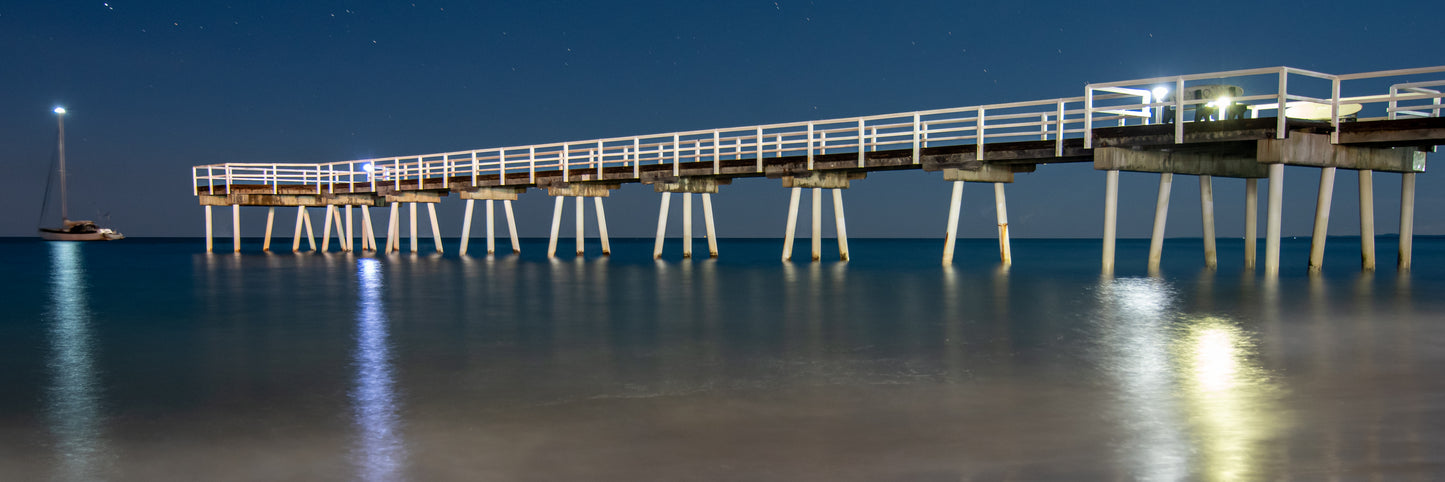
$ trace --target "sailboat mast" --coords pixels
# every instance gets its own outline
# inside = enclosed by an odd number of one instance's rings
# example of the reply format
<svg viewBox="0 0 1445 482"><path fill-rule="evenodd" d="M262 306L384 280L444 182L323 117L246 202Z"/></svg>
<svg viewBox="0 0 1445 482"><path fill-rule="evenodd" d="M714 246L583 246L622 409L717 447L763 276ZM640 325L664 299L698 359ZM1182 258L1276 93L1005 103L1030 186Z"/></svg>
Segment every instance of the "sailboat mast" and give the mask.
<svg viewBox="0 0 1445 482"><path fill-rule="evenodd" d="M64 116L66 112L64 108L56 108L55 111L58 115L58 124L59 130L58 145L59 172L62 222L68 220L68 210L67 187L65 168L65 141Z"/></svg>

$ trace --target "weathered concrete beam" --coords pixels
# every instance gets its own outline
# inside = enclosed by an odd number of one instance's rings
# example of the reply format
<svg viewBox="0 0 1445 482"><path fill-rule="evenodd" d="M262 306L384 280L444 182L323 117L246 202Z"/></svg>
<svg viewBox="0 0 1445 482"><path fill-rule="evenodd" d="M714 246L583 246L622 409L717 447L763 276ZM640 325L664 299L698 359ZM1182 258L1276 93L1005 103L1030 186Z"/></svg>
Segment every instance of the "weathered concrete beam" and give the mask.
<svg viewBox="0 0 1445 482"><path fill-rule="evenodd" d="M1014 179L1014 170L1008 165L983 164L979 169L975 170L947 168L943 170L944 181L958 181L1000 183L1012 183Z"/></svg>
<svg viewBox="0 0 1445 482"><path fill-rule="evenodd" d="M387 203L395 202L404 203L440 203L441 197L449 194L444 191L399 191L390 193L384 195L384 201ZM376 204L383 207L386 204Z"/></svg>
<svg viewBox="0 0 1445 482"><path fill-rule="evenodd" d="M1227 154L1204 152L1171 152L1111 147L1101 147L1094 150L1094 168L1098 170L1114 170L1138 172L1167 173L1237 178L1264 178L1268 176L1267 166L1254 160Z"/></svg>
<svg viewBox="0 0 1445 482"><path fill-rule="evenodd" d="M548 194L552 196L581 197L608 197L611 190L619 189L621 185L617 183L556 183L546 187Z"/></svg>
<svg viewBox="0 0 1445 482"><path fill-rule="evenodd" d="M1293 133L1290 137L1283 139L1267 139L1258 141L1257 150L1258 161L1263 164L1279 164L1337 168L1407 173L1414 172L1424 172L1426 168L1426 154L1415 147L1386 148L1339 145L1331 144L1329 135Z"/></svg>
<svg viewBox="0 0 1445 482"><path fill-rule="evenodd" d="M527 189L524 187L482 187L469 190L462 190L458 192L460 199L469 200L517 200L519 195Z"/></svg>
<svg viewBox="0 0 1445 482"><path fill-rule="evenodd" d="M654 192L691 193L719 193L719 185L727 185L732 183L732 178L704 177L679 177L669 181L661 181L653 183Z"/></svg>
<svg viewBox="0 0 1445 482"><path fill-rule="evenodd" d="M282 194L261 194L234 193L227 195L198 195L199 204L203 206L221 206L230 205L253 206L294 206L317 207L331 205L384 206L385 204L381 199L371 194L317 194L304 195Z"/></svg>
<svg viewBox="0 0 1445 482"><path fill-rule="evenodd" d="M848 189L851 180L866 179L867 173L860 171L823 171L813 173L807 177L789 176L781 177L783 188L812 188L835 189Z"/></svg>

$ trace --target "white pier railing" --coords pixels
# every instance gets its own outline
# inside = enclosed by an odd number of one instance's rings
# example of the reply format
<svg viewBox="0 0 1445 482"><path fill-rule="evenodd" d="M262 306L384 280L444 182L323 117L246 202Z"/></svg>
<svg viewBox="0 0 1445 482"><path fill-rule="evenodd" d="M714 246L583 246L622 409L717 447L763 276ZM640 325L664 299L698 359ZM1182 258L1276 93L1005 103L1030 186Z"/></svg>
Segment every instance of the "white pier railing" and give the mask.
<svg viewBox="0 0 1445 482"><path fill-rule="evenodd" d="M1284 137L1286 116L1277 115L1282 105L1287 113L1296 108L1327 107L1336 142L1341 119L1367 120L1416 116L1438 117L1442 109L1440 86L1445 86L1445 66L1343 75L1334 75L1287 67L1277 67L1089 84L1084 96L822 120L702 130L321 163L224 163L192 167L193 186L208 193L229 192L232 184L270 186L274 194L283 187L305 186L317 193L375 192L383 185L395 190L420 189L427 180L446 188L456 181L475 187L479 177L496 175L498 184L534 184L538 172L559 171L563 182L598 180L607 168L630 168L631 174L618 179L612 169L609 180L637 180L644 166L670 166L675 175L685 163L711 162L713 174L721 174L723 161L752 160L754 169L761 174L766 158L804 157L810 170L817 155L855 153L862 168L866 151L911 150L915 164L922 148L955 145L974 145L981 160L986 143L1052 140L1057 155L1063 155L1065 139L1083 139L1084 147L1092 147L1093 128L1162 122L1161 109L1172 107L1176 141L1182 141L1185 110L1221 100L1169 94L1205 84L1237 83L1241 91L1258 92L1223 100L1249 108L1256 117L1262 111L1276 113L1279 136ZM1363 94L1342 96L1343 89Z"/></svg>

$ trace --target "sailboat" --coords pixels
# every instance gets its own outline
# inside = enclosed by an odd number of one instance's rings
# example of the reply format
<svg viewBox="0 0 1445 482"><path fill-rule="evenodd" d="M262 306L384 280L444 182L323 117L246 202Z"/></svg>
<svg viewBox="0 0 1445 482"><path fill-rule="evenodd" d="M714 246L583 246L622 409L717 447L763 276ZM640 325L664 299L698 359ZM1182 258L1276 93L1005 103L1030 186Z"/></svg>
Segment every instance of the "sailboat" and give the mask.
<svg viewBox="0 0 1445 482"><path fill-rule="evenodd" d="M98 226L94 221L84 220L68 220L68 207L65 159L64 115L67 111L62 107L58 107L53 110L58 116L59 133L58 138L58 158L61 207L61 226L57 228L46 228L42 227L38 229L39 235L42 239L53 241L107 241L123 239L124 235L111 229Z"/></svg>

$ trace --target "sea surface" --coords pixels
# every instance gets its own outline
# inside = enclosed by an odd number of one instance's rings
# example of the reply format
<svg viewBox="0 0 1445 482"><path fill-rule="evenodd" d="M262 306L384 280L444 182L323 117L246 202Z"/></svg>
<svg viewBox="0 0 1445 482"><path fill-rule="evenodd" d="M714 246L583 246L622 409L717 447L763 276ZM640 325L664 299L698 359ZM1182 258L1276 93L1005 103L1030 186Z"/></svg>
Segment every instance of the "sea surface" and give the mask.
<svg viewBox="0 0 1445 482"><path fill-rule="evenodd" d="M941 241L852 239L850 262L839 262L829 239L821 263L809 262L805 239L791 262L780 262L780 240L724 239L720 258L681 258L679 240L669 240L664 260L653 261L651 239L616 239L607 258L593 239L583 260L566 239L557 260L545 259L545 240L524 240L521 255L486 256L479 238L468 256L435 255L427 239L419 254L316 254L260 251L260 240L246 240L243 253L206 253L200 239L132 239L99 245L0 239L0 480L437 480L796 481L1438 479L1445 477L1445 237L1416 237L1413 272L1395 272L1395 239L1380 237L1378 272L1361 274L1357 239L1330 238L1323 276L1307 276L1308 239L1285 239L1279 279L1242 269L1243 242L1221 239L1218 271L1204 270L1199 239L1170 239L1158 275L1145 272L1148 240L1122 240L1116 274L1101 275L1099 240L1013 240L1013 266L1001 267L995 240L962 240L953 266L940 266Z"/></svg>

